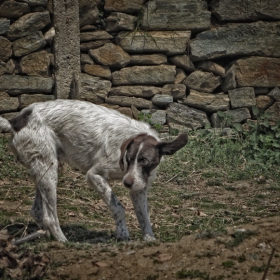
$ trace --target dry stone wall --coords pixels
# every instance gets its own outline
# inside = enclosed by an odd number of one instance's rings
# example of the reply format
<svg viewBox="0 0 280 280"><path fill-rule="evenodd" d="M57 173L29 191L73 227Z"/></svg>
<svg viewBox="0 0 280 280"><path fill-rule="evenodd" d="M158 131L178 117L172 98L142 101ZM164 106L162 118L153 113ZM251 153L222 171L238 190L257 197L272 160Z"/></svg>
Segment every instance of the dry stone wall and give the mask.
<svg viewBox="0 0 280 280"><path fill-rule="evenodd" d="M252 107L256 106L263 112L270 112L271 121L280 121L280 9L279 0L247 1L215 0L125 0L121 1L107 0L79 0L80 46L80 60L79 93L81 99L116 109L131 117L138 118L140 113L150 115L150 122L161 127L162 131L175 132L186 129L196 129L208 126L217 127L221 126L222 121L217 111L224 111L235 122L244 123L253 118ZM50 100L60 96L55 92L56 76L56 63L53 39L58 31L59 26L54 26L52 18L53 8L52 1L44 0L7 0L0 3L0 114L6 118L33 102ZM67 6L65 12L67 17Z"/></svg>
<svg viewBox="0 0 280 280"><path fill-rule="evenodd" d="M23 108L34 102L52 100L56 98L53 94L54 78L52 74L54 62L54 55L51 49L54 32L52 28L52 23L49 3L48 0L22 0L20 1L1 1L0 4L0 113L3 117L10 118Z"/></svg>

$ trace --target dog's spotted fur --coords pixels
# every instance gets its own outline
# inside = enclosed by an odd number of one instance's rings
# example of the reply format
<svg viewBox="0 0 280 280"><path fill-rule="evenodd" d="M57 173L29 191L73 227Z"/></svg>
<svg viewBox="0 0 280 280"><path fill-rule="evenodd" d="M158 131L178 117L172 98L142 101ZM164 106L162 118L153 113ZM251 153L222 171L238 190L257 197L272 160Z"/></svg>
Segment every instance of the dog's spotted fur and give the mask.
<svg viewBox="0 0 280 280"><path fill-rule="evenodd" d="M154 235L150 223L148 211L147 192L156 175L156 170L162 156L172 154L185 145L188 139L186 133L181 135L171 143L161 142L156 133L145 123L133 120L113 110L87 102L70 100L57 100L43 103L35 103L24 109L19 116L9 121L0 117L0 132L12 132L12 137L10 143L11 149L20 161L26 166L35 182L36 186L35 199L31 211L32 216L40 228L46 230L59 241L67 241L60 227L57 212L57 202L56 191L58 180L58 170L59 162L63 160L86 173L86 179L89 185L98 192L108 206L116 223L116 234L118 239L129 240L129 233L126 225L124 208L110 187L109 180L123 180L123 184L129 189L130 196L145 240L154 240Z"/></svg>

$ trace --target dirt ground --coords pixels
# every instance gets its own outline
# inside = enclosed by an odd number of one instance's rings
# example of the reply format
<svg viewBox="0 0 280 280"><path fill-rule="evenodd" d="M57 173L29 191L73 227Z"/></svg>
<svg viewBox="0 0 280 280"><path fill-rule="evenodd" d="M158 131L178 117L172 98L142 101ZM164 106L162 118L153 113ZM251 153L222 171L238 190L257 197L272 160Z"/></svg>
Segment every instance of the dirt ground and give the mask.
<svg viewBox="0 0 280 280"><path fill-rule="evenodd" d="M144 242L112 243L101 243L92 245L72 244L65 245L57 242L41 242L39 248L31 250L27 248L19 249L3 242L3 234L1 239L0 258L0 272L6 264L6 275L12 275L16 276L19 268L23 271L27 269L29 263L31 274L36 279L136 279L240 279L280 279L280 217L270 217L242 226L234 228L228 228L226 233L221 232L198 235L191 235L183 237L180 241L172 243L155 243L148 244ZM23 261L23 256L27 251L30 257ZM18 279L30 279L22 273ZM267 266L268 268L266 278L262 278L265 272ZM271 263L267 265L272 256ZM11 261L14 256L15 261Z"/></svg>

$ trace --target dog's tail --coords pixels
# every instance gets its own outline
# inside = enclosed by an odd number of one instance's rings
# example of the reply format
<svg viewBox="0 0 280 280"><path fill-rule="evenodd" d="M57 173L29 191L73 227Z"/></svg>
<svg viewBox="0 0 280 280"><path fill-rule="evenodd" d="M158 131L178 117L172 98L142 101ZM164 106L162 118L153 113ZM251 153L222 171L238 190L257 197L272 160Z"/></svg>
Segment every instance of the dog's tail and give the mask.
<svg viewBox="0 0 280 280"><path fill-rule="evenodd" d="M9 121L4 118L0 117L0 134L1 132L4 133L14 133L14 128L13 130L12 126Z"/></svg>

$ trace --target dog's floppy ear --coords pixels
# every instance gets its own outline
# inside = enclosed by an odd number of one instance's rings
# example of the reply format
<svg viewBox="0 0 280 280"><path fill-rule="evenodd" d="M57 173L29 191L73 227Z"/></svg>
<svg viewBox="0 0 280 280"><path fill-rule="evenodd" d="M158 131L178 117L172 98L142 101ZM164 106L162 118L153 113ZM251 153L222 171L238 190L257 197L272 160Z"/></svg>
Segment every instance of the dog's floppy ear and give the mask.
<svg viewBox="0 0 280 280"><path fill-rule="evenodd" d="M130 138L123 142L120 148L121 152L121 153L119 161L119 165L122 171L124 170L124 161L123 159L126 151L131 143L133 142L134 138L135 137L131 138Z"/></svg>
<svg viewBox="0 0 280 280"><path fill-rule="evenodd" d="M186 132L184 133L183 133L174 140L175 141L169 142L161 142L157 144L157 146L159 153L160 156L167 155L171 155L175 153L177 151L182 148L187 144L188 140L188 133Z"/></svg>

